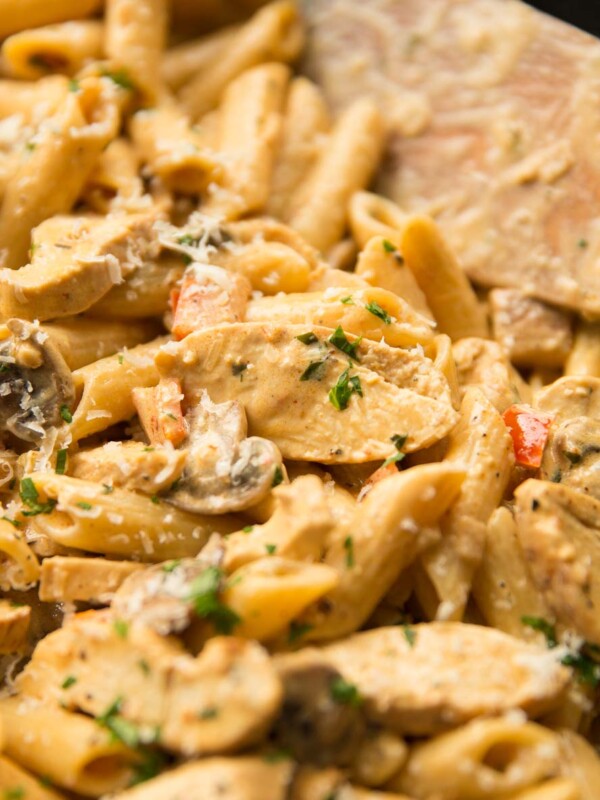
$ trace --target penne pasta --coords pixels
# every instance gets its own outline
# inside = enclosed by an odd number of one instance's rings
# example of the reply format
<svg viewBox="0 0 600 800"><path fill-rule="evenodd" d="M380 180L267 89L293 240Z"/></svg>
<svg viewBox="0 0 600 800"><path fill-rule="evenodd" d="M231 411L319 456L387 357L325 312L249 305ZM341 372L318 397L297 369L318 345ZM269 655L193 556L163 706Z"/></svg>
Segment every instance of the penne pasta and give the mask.
<svg viewBox="0 0 600 800"><path fill-rule="evenodd" d="M160 59L166 43L168 5L166 0L107 0L106 5L105 36L104 48L107 56L117 67L123 70L128 80L140 93L145 102L154 102L161 89Z"/></svg>
<svg viewBox="0 0 600 800"><path fill-rule="evenodd" d="M34 531L47 536L58 544L94 553L103 553L138 560L154 562L197 555L213 532L224 534L240 529L240 519L227 515L211 517L188 514L162 501L155 503L149 498L119 489L108 490L100 484L50 473L34 473L29 477L42 502L50 501L53 508L49 513L41 514L33 518L31 524Z"/></svg>
<svg viewBox="0 0 600 800"><path fill-rule="evenodd" d="M201 63L199 73L182 87L179 96L191 119L195 121L214 108L226 90L243 72L268 61L278 61L289 62L294 61L299 54L302 47L304 37L302 25L295 4L289 0L278 0L261 9L233 35L222 58L216 58L203 69Z"/></svg>
<svg viewBox="0 0 600 800"><path fill-rule="evenodd" d="M88 20L75 22L70 21L44 27L25 30L6 39L2 46L2 56L10 75L19 79L34 80L50 73L59 73L73 76L89 62L100 59L103 54L103 26L101 22Z"/></svg>
<svg viewBox="0 0 600 800"><path fill-rule="evenodd" d="M337 121L312 171L292 196L288 222L316 248L324 253L342 237L347 220L348 205L353 194L368 185L381 154L384 134L382 117L374 104L366 99L355 103Z"/></svg>
<svg viewBox="0 0 600 800"><path fill-rule="evenodd" d="M5 733L4 753L19 765L41 777L47 777L53 785L91 797L96 797L125 787L133 777L133 770L137 757L135 753L111 736L110 732L88 717L43 704L33 698L19 695L0 699L0 715Z"/></svg>

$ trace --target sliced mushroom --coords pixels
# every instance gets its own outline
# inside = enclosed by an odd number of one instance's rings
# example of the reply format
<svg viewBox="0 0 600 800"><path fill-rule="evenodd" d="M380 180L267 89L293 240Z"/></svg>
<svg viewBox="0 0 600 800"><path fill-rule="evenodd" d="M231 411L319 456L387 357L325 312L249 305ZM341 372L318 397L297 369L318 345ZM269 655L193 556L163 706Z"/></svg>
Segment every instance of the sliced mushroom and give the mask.
<svg viewBox="0 0 600 800"><path fill-rule="evenodd" d="M324 766L334 765L347 766L353 763L366 733L366 723L359 703L342 703L335 700L334 688L342 679L340 674L318 650L306 649L299 652L276 656L273 662L284 687L283 707L273 729L272 736L278 745L289 751L299 761Z"/></svg>
<svg viewBox="0 0 600 800"><path fill-rule="evenodd" d="M421 736L443 731L479 716L496 715L512 709L521 709L531 716L539 715L561 703L569 681L569 671L562 667L554 653L525 643L505 634L483 626L451 622L435 622L416 625L408 629L396 626L356 634L340 642L325 647L321 651L328 661L341 672L345 679L355 685L363 699L367 718L398 732Z"/></svg>
<svg viewBox="0 0 600 800"><path fill-rule="evenodd" d="M201 575L208 565L203 559L195 559L190 558L155 565L129 576L116 591L112 603L113 614L129 623L136 620L162 635L183 631L190 623L194 617L194 605L190 596L191 592L190 588L193 580Z"/></svg>
<svg viewBox="0 0 600 800"><path fill-rule="evenodd" d="M108 610L77 615L61 629L48 636L39 643L30 662L18 678L19 690L34 696L57 700L68 709L77 709L98 717L120 697L120 716L137 726L157 730L159 744L169 750L188 756L233 752L261 742L280 709L282 693L280 681L266 651L255 642L233 637L216 637L209 640L197 658L187 654L177 640L160 636L138 620L128 625L115 625L115 618ZM67 676L73 679L64 684Z"/></svg>
<svg viewBox="0 0 600 800"><path fill-rule="evenodd" d="M11 319L5 324L11 335L0 342L0 429L25 442L38 443L45 435L48 428L61 424L61 407L72 407L75 397L72 374L58 349L36 325L19 319Z"/></svg>
<svg viewBox="0 0 600 800"><path fill-rule="evenodd" d="M559 621L593 643L600 646L600 619L598 612L600 605L600 501L560 484L530 479L515 491L517 532L532 577L538 589Z"/></svg>
<svg viewBox="0 0 600 800"><path fill-rule="evenodd" d="M266 439L254 436L246 439L247 427L243 406L237 401L213 403L206 392L202 392L196 406L188 413L189 435L183 443L188 452L184 471L175 488L164 496L166 500L183 509L194 513L217 514L242 510L257 503L267 495L276 480L278 473L282 475L281 456L276 445Z"/></svg>
<svg viewBox="0 0 600 800"><path fill-rule="evenodd" d="M205 389L216 403L238 398L245 408L250 434L267 437L279 447L284 458L332 463L357 463L385 458L397 452L389 437L407 432L406 450L410 452L434 443L445 436L455 423L457 416L451 404L448 382L434 364L416 349L406 350L366 339L346 345L355 348L358 361L328 341L333 333L331 329L314 327L308 343L296 337L307 335L306 326L238 323L218 326L192 334L179 343L162 348L155 361L163 378L181 380L182 390L189 403L197 402Z"/></svg>

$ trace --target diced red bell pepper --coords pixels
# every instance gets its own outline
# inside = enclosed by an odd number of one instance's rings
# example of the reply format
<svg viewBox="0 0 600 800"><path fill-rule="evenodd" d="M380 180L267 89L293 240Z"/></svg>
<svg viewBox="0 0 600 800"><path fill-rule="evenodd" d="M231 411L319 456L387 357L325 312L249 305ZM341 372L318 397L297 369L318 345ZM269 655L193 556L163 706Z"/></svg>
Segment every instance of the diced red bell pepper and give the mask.
<svg viewBox="0 0 600 800"><path fill-rule="evenodd" d="M513 442L516 464L523 467L540 468L543 452L547 441L549 429L553 420L553 417L528 405L522 404L516 404L509 407L503 414L503 420L510 432Z"/></svg>

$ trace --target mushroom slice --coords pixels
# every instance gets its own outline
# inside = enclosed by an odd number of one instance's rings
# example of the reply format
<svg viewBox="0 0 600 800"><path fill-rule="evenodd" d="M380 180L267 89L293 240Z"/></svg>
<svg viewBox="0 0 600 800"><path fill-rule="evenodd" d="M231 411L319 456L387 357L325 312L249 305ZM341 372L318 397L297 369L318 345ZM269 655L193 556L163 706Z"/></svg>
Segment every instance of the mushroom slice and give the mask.
<svg viewBox="0 0 600 800"><path fill-rule="evenodd" d="M600 645L600 620L597 610L600 606L600 501L560 484L530 479L516 490L516 520L518 536L534 582L558 620L594 644Z"/></svg>
<svg viewBox="0 0 600 800"><path fill-rule="evenodd" d="M540 477L573 488L600 500L600 421L589 417L581 416L551 426L541 465Z"/></svg>
<svg viewBox="0 0 600 800"><path fill-rule="evenodd" d="M110 611L81 613L38 644L31 660L18 679L19 689L33 696L56 700L68 709L77 709L99 717L120 698L119 715L142 729L156 729L158 744L174 752L189 756L232 752L261 742L280 709L282 693L280 681L266 651L257 643L234 637L216 637L209 640L197 658L189 655L177 640L161 636L139 621L118 625ZM75 679L65 682L67 675Z"/></svg>
<svg viewBox="0 0 600 800"><path fill-rule="evenodd" d="M269 763L265 758L248 756L240 758L211 758L182 765L148 782L112 796L112 800L181 800L181 798L202 798L202 800L288 800L290 787L295 769L295 763L289 759Z"/></svg>
<svg viewBox="0 0 600 800"><path fill-rule="evenodd" d="M129 576L116 591L112 604L113 613L118 617L128 622L136 620L148 626L161 635L167 635L173 632L180 632L187 628L194 616L194 606L191 596L191 583L206 570L207 566L203 559L188 558L155 565Z"/></svg>
<svg viewBox="0 0 600 800"><path fill-rule="evenodd" d="M283 684L284 695L281 713L275 724L272 735L277 744L287 750L299 761L324 766L334 765L347 766L354 762L360 746L366 735L365 719L359 703L347 703L336 701L335 687L343 683L342 676L317 649L306 649L299 652L275 656L273 662Z"/></svg>
<svg viewBox="0 0 600 800"><path fill-rule="evenodd" d="M242 510L256 504L268 494L281 471L281 456L276 445L265 439L255 436L246 438L247 431L246 418L242 405L237 401L213 403L206 392L202 392L198 403L188 414L189 434L184 444L188 451L184 471L175 488L165 496L166 500L183 509L194 513L217 514Z"/></svg>
<svg viewBox="0 0 600 800"><path fill-rule="evenodd" d="M409 630L396 626L356 634L320 650L326 658L355 687L364 701L365 712L368 718L398 732L417 736L434 734L462 724L475 717L497 715L513 709L521 709L531 716L539 715L561 703L569 681L569 671L560 665L554 653L525 643L511 636L483 626L451 622L434 622L412 626Z"/></svg>
<svg viewBox="0 0 600 800"><path fill-rule="evenodd" d="M170 343L157 353L156 364L163 378L180 380L184 395L190 405L198 401L205 389L216 403L237 398L245 407L250 434L268 438L278 446L284 458L325 463L358 463L386 458L396 452L390 436L408 433L405 449L409 452L425 447L443 438L455 424L458 416L452 407L447 380L431 361L416 349L406 350L370 340L350 341L344 336L333 342L331 329L315 327L307 332L306 326L259 323L235 323L217 326L192 334L177 344Z"/></svg>
<svg viewBox="0 0 600 800"><path fill-rule="evenodd" d="M35 324L14 318L9 320L6 325L10 335L0 342L0 428L23 441L36 444L41 440L49 427L61 424L61 406L71 407L75 398L72 374L59 350Z"/></svg>

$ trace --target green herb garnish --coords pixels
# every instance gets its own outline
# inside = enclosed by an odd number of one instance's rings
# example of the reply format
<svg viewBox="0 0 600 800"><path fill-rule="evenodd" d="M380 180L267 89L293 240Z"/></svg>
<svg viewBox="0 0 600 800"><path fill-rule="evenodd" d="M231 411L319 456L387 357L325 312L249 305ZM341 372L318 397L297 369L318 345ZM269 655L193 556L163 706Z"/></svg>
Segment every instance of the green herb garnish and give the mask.
<svg viewBox="0 0 600 800"><path fill-rule="evenodd" d="M356 361L360 360L356 351L363 337L361 336L357 338L354 342L350 342L347 338L341 326L338 326L328 340L333 345Z"/></svg>
<svg viewBox="0 0 600 800"><path fill-rule="evenodd" d="M395 463L397 464L405 458L405 453L400 451L406 442L408 436L404 435L394 434L391 438L392 443L394 444L398 452L386 458L381 467L386 467L390 464Z"/></svg>
<svg viewBox="0 0 600 800"><path fill-rule="evenodd" d="M345 552L346 567L350 568L354 567L355 563L354 552L354 545L352 536L348 535L344 540L343 545Z"/></svg>
<svg viewBox="0 0 600 800"><path fill-rule="evenodd" d="M327 359L315 361L311 361L300 377L300 381L306 381L311 380L320 381L324 376L326 371Z"/></svg>
<svg viewBox="0 0 600 800"><path fill-rule="evenodd" d="M274 488L281 484L284 479L284 475L281 466L277 465L275 469L271 486Z"/></svg>
<svg viewBox="0 0 600 800"><path fill-rule="evenodd" d="M317 336L312 332L308 332L294 337L303 344L308 345L318 342Z"/></svg>
<svg viewBox="0 0 600 800"><path fill-rule="evenodd" d="M210 566L194 579L190 586L190 592L187 599L193 604L195 613L200 617L209 620L218 632L224 634L230 634L240 621L240 617L220 600L219 596L223 574L218 567Z"/></svg>
<svg viewBox="0 0 600 800"><path fill-rule="evenodd" d="M55 470L56 474L62 475L65 473L67 461L67 449L61 449L57 451Z"/></svg>
<svg viewBox="0 0 600 800"><path fill-rule="evenodd" d="M543 634L545 638L548 648L553 648L557 646L558 642L555 626L543 618L525 615L521 617L521 623L526 626Z"/></svg>
<svg viewBox="0 0 600 800"><path fill-rule="evenodd" d="M355 393L361 397L363 396L362 387L358 376L349 377L350 365L339 377L337 382L328 393L328 397L333 406L338 410L342 411L346 409L353 394Z"/></svg>
<svg viewBox="0 0 600 800"><path fill-rule="evenodd" d="M22 512L24 516L35 516L41 514L51 513L58 502L54 499L49 499L43 503L39 503L39 494L32 479L27 477L22 479L20 483L20 497L25 506L30 510Z"/></svg>
<svg viewBox="0 0 600 800"><path fill-rule="evenodd" d="M63 404L60 408L60 415L63 420L67 423L71 423L73 418L71 413L67 405Z"/></svg>
<svg viewBox="0 0 600 800"><path fill-rule="evenodd" d="M365 305L365 309L369 312L383 321L387 325L391 324L392 318L377 302L372 301Z"/></svg>
<svg viewBox="0 0 600 800"><path fill-rule="evenodd" d="M360 706L364 702L357 688L354 684L348 682L341 677L336 677L332 682L330 686L330 693L333 700L337 703L343 705L348 705L356 707Z"/></svg>

